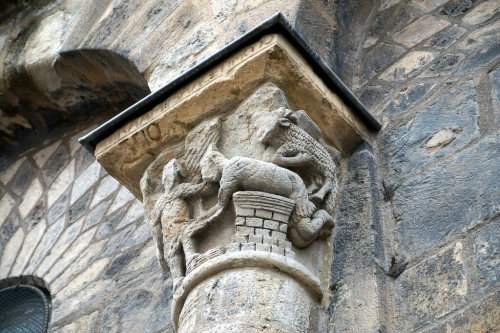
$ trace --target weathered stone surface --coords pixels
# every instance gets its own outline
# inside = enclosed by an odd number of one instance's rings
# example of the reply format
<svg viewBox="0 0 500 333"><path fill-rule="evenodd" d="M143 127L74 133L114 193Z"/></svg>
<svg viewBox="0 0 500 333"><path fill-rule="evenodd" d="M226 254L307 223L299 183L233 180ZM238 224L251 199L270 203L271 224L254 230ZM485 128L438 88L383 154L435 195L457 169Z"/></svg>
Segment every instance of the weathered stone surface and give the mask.
<svg viewBox="0 0 500 333"><path fill-rule="evenodd" d="M38 166L39 167L43 167L43 166L47 161L53 153L54 153L61 143L60 141L57 141L52 144L46 147L35 154L34 153L33 158Z"/></svg>
<svg viewBox="0 0 500 333"><path fill-rule="evenodd" d="M60 258L56 261L49 271L45 274L44 279L47 283L50 283L64 271L81 253L90 243L96 231L95 229L90 229L77 237L70 247L64 251Z"/></svg>
<svg viewBox="0 0 500 333"><path fill-rule="evenodd" d="M50 250L50 253L44 257L40 264L39 264L36 272L38 276L44 276L48 272L50 268L56 261L61 255L63 255L68 248L71 244L78 236L83 223L83 219L78 221L67 227L60 237Z"/></svg>
<svg viewBox="0 0 500 333"><path fill-rule="evenodd" d="M106 176L100 181L99 186L96 191L93 198L92 202L91 207L93 207L111 194L115 192L119 186L119 182L114 179L114 178L110 176Z"/></svg>
<svg viewBox="0 0 500 333"><path fill-rule="evenodd" d="M87 229L103 221L103 218L111 202L107 201L103 201L98 205L93 208L88 214L85 219L85 224L84 228Z"/></svg>
<svg viewBox="0 0 500 333"><path fill-rule="evenodd" d="M391 35L402 30L405 27L419 15L415 10L410 7L396 6L391 7L382 11L377 14L375 21L370 31L371 34L378 37L386 35Z"/></svg>
<svg viewBox="0 0 500 333"><path fill-rule="evenodd" d="M425 333L451 333L474 332L496 332L500 326L500 296L497 292L483 300L478 301L464 310L451 316L442 324L428 330L424 330Z"/></svg>
<svg viewBox="0 0 500 333"><path fill-rule="evenodd" d="M465 29L455 25L439 32L430 38L423 46L430 46L434 47L445 48L450 46L456 42L466 31Z"/></svg>
<svg viewBox="0 0 500 333"><path fill-rule="evenodd" d="M388 44L384 43L381 43L376 46L364 54L363 59L363 70L362 77L365 78L371 77L379 72L388 65L393 63L401 54L405 52L405 50L402 46Z"/></svg>
<svg viewBox="0 0 500 333"><path fill-rule="evenodd" d="M441 5L447 2L449 0L415 0L411 2L411 6L412 5L421 10L427 12L431 11Z"/></svg>
<svg viewBox="0 0 500 333"><path fill-rule="evenodd" d="M125 186L121 186L119 191L118 192L109 209L108 213L112 213L121 208L132 200L136 198L135 197Z"/></svg>
<svg viewBox="0 0 500 333"><path fill-rule="evenodd" d="M408 47L412 47L443 29L447 27L450 23L446 20L440 19L430 15L425 15L415 21L394 36L393 39L397 42L402 44Z"/></svg>
<svg viewBox="0 0 500 333"><path fill-rule="evenodd" d="M483 49L480 53L473 54L473 55L466 59L465 63L460 68L456 73L460 75L467 74L474 71L478 70L482 67L487 65L500 57L500 44L496 44L488 48Z"/></svg>
<svg viewBox="0 0 500 333"><path fill-rule="evenodd" d="M164 331L168 332L173 329L171 327L170 305L173 293L171 283L159 274L143 274L126 283L127 292L118 295L107 304L104 312L100 329L104 332L112 330L116 327L127 327L132 331L151 332ZM136 317L128 316L132 312L138 315ZM160 316L156 315L159 313L163 314ZM166 326L170 328L165 330Z"/></svg>
<svg viewBox="0 0 500 333"><path fill-rule="evenodd" d="M440 13L444 15L452 16L452 17L461 15L469 10L477 0L455 0L448 3L441 9Z"/></svg>
<svg viewBox="0 0 500 333"><path fill-rule="evenodd" d="M464 55L455 53L453 54L447 54L440 57L423 73L418 77L435 77L441 75L446 74L452 71L457 67L464 57Z"/></svg>
<svg viewBox="0 0 500 333"><path fill-rule="evenodd" d="M408 269L400 275L396 282L396 307L404 320L400 325L399 330L406 332L412 331L446 315L466 303L468 292L468 280L465 269L463 247L462 243L458 242L443 251Z"/></svg>
<svg viewBox="0 0 500 333"><path fill-rule="evenodd" d="M89 204L92 197L92 191L90 191L85 194L73 204L70 208L68 212L69 218L69 222L71 223L79 219L85 212Z"/></svg>
<svg viewBox="0 0 500 333"><path fill-rule="evenodd" d="M51 185L49 190L47 194L48 198L48 206L51 207L56 201L68 188L74 180L74 170L75 166L74 161L71 161L59 175L56 179Z"/></svg>
<svg viewBox="0 0 500 333"><path fill-rule="evenodd" d="M496 126L500 125L500 67L497 67L496 69L491 72L489 76L492 88L491 93L491 97L493 109L493 119Z"/></svg>
<svg viewBox="0 0 500 333"><path fill-rule="evenodd" d="M378 315L382 305L379 296L379 288L373 258L377 258L383 262L383 244L378 204L379 194L375 178L376 174L374 157L368 146L361 146L350 158L345 186L340 195L340 204L336 224L336 233L334 243L335 253L330 276L330 289L334 291L328 309L330 314L329 323L329 329L333 332L374 332L381 329L381 322ZM353 262L353 257L361 258Z"/></svg>
<svg viewBox="0 0 500 333"><path fill-rule="evenodd" d="M115 230L125 214L126 210L125 208L118 211L111 213L104 219L98 229L96 237L100 239L101 239L108 236L109 235Z"/></svg>
<svg viewBox="0 0 500 333"><path fill-rule="evenodd" d="M29 160L25 160L19 167L13 177L9 186L13 193L19 196L22 195L32 180L35 169Z"/></svg>
<svg viewBox="0 0 500 333"><path fill-rule="evenodd" d="M78 176L74 182L72 190L70 203L71 205L77 201L98 179L101 166L95 160L89 167Z"/></svg>
<svg viewBox="0 0 500 333"><path fill-rule="evenodd" d="M12 196L7 193L5 193L1 199L0 202L0 227L1 229L2 225L7 218L10 213L11 207L13 207L15 203L14 197L13 199Z"/></svg>
<svg viewBox="0 0 500 333"><path fill-rule="evenodd" d="M23 270L27 264L44 233L46 228L46 224L45 221L40 221L26 236L23 242L22 248L17 256L15 264L12 268L10 275L13 276L20 276L23 272Z"/></svg>
<svg viewBox="0 0 500 333"><path fill-rule="evenodd" d="M386 81L404 81L413 76L423 67L429 63L434 59L435 55L434 53L426 51L414 51L409 53L403 58L398 61L387 69L379 78Z"/></svg>
<svg viewBox="0 0 500 333"><path fill-rule="evenodd" d="M80 274L65 287L56 294L61 299L68 299L69 296L80 292L84 286L88 285L94 281L100 274L108 263L110 258L102 258L92 263L85 271ZM76 308L72 310L77 310Z"/></svg>
<svg viewBox="0 0 500 333"><path fill-rule="evenodd" d="M480 274L483 280L482 284L487 287L493 288L498 285L500 266L500 225L499 221L495 221L479 231L474 240L474 263Z"/></svg>
<svg viewBox="0 0 500 333"><path fill-rule="evenodd" d="M427 165L453 152L469 143L479 135L477 122L479 109L476 99L475 85L471 80L461 85L453 88L445 95L439 98L435 103L430 105L410 122L389 132L384 139L384 144L390 173L394 178L394 182L401 178L406 177ZM428 151L425 145L437 133L444 129L448 129L458 134L454 140L436 150Z"/></svg>
<svg viewBox="0 0 500 333"><path fill-rule="evenodd" d="M500 157L498 147L499 139L498 135L491 135L472 147L464 150L446 164L439 165L427 171L418 178L400 187L395 191L394 200L394 213L397 220L400 247L404 249L409 256L414 256L452 236L453 234L472 226L491 216L498 214L499 209L498 205L499 189L495 184L499 183L498 162Z"/></svg>
<svg viewBox="0 0 500 333"><path fill-rule="evenodd" d="M385 86L377 85L366 85L358 94L360 99L366 107L374 112L378 111L384 103L384 102L388 97L389 93L391 92L391 88Z"/></svg>
<svg viewBox="0 0 500 333"><path fill-rule="evenodd" d="M18 210L22 218L26 217L31 210L36 204L42 195L43 193L43 188L41 182L36 178L30 185L26 191L24 196L18 207Z"/></svg>
<svg viewBox="0 0 500 333"><path fill-rule="evenodd" d="M89 333L98 331L99 325L98 326L99 313L96 311L88 315L82 317L70 324L60 328L53 328L50 332L59 333L87 332Z"/></svg>
<svg viewBox="0 0 500 333"><path fill-rule="evenodd" d="M63 216L56 222L47 229L43 237L39 243L26 270L27 273L33 273L51 250L53 247L59 236L62 232L65 224L65 220Z"/></svg>
<svg viewBox="0 0 500 333"><path fill-rule="evenodd" d="M485 49L488 49L495 46L498 42L498 33L500 30L500 22L493 22L490 24L485 26L478 29L471 33L459 44L459 48L468 51L477 51L483 53Z"/></svg>
<svg viewBox="0 0 500 333"><path fill-rule="evenodd" d="M92 283L87 285L87 287L79 290L71 290L74 292L79 292L76 294L72 293L72 295L64 297L61 296L59 299L55 298L53 302L52 322L57 325L60 320L75 312L89 311L95 311L103 301L103 295L106 295L111 290L115 289L116 286L112 280L97 280ZM89 270L97 268L97 263L101 264L101 262L97 260L89 269ZM65 289L69 292L71 289L68 285Z"/></svg>
<svg viewBox="0 0 500 333"><path fill-rule="evenodd" d="M392 114L394 114L407 111L413 106L420 101L436 86L436 82L426 82L428 83L415 84L400 90L393 100L389 102L385 108L386 111Z"/></svg>
<svg viewBox="0 0 500 333"><path fill-rule="evenodd" d="M59 196L47 213L47 220L48 224L51 224L58 220L63 214L67 212L69 204L70 193L70 189L67 189L63 194Z"/></svg>
<svg viewBox="0 0 500 333"><path fill-rule="evenodd" d="M3 167L2 172L0 172L0 182L4 184L5 185L9 182L26 159L26 157L22 157L7 166L7 167L5 171Z"/></svg>
<svg viewBox="0 0 500 333"><path fill-rule="evenodd" d="M484 22L496 15L500 9L500 5L497 1L493 0L489 0L478 5L466 14L462 19L466 23L473 25L479 24Z"/></svg>
<svg viewBox="0 0 500 333"><path fill-rule="evenodd" d="M46 185L50 186L56 177L61 171L68 161L69 161L70 157L67 147L65 145L61 145L57 150L50 158L50 159L45 166L42 171L43 180Z"/></svg>
<svg viewBox="0 0 500 333"><path fill-rule="evenodd" d="M141 218L141 222L143 221L144 217L144 208L142 202L138 200L137 200L133 202L125 215L121 220L116 229L120 229L124 227L132 222L136 221Z"/></svg>
<svg viewBox="0 0 500 333"><path fill-rule="evenodd" d="M108 255L115 252L115 251L127 249L127 248L146 242L151 236L146 223L139 226L131 225L120 231L111 237L108 244L103 252L104 255Z"/></svg>
<svg viewBox="0 0 500 333"><path fill-rule="evenodd" d="M100 252L105 244L106 244L107 240L102 240L102 241L95 243L91 245L80 254L78 258L71 263L67 269L50 284L51 290L57 294L60 290L73 280L86 269L92 264L98 260Z"/></svg>
<svg viewBox="0 0 500 333"><path fill-rule="evenodd" d="M8 277L13 264L14 264L17 257L18 253L21 248L24 238L24 232L22 228L19 228L9 240L5 247L4 252L0 260L0 278L4 278Z"/></svg>

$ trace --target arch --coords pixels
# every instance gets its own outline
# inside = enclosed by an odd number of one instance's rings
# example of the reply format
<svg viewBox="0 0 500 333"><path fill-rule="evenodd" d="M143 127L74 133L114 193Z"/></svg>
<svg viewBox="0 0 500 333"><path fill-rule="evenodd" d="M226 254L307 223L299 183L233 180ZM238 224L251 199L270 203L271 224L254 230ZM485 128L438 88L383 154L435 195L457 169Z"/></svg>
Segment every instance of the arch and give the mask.
<svg viewBox="0 0 500 333"><path fill-rule="evenodd" d="M21 277L9 278L0 280L0 331L16 331L20 328L23 332L38 333L48 332L51 313L51 296L42 279L32 276L19 276Z"/></svg>

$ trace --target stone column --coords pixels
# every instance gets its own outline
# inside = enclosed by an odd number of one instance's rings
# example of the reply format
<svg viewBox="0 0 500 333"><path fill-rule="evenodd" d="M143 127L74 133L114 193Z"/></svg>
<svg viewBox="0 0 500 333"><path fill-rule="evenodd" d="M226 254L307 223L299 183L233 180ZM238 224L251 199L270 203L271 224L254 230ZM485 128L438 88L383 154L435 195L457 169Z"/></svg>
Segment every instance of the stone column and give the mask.
<svg viewBox="0 0 500 333"><path fill-rule="evenodd" d="M295 255L291 243L287 238L288 225L295 202L285 197L262 192L243 191L234 193L233 198L235 210L235 233L225 249L216 251L210 251L194 260L189 267L181 287L176 292L173 305L173 318L178 327L179 332L282 332L292 333L311 332L311 327L316 325L310 321L318 310L321 293L319 281L310 270L295 260Z"/></svg>
<svg viewBox="0 0 500 333"><path fill-rule="evenodd" d="M95 151L95 156L108 172L123 183L145 204L145 222L150 226L160 266L170 275L174 288L172 319L177 332L324 332L326 327L322 290L327 290L333 247L327 243L332 231L338 184L337 176L341 153L346 155L372 134L373 121L364 110L351 109L360 104L321 63L311 64L316 58L303 49L293 35L280 35L270 28L256 40L252 37L224 56L219 55L162 92L131 107L113 121L91 133L81 141Z"/></svg>

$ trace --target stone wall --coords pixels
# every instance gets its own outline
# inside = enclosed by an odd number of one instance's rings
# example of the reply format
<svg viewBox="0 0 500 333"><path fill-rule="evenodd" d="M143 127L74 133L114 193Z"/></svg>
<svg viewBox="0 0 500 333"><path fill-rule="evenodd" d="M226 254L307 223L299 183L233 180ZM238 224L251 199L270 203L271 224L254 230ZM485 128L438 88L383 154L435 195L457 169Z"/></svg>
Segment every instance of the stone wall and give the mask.
<svg viewBox="0 0 500 333"><path fill-rule="evenodd" d="M32 135L34 139L3 161L0 179L0 279L22 275L42 278L53 296L52 332L162 332L172 330L170 320L171 280L156 264L153 242L143 221L143 210L139 201L103 171L75 139L97 124L81 121L105 109L112 114L170 80L280 9L384 125L373 148L363 145L345 161L336 222L329 305L329 332L486 332L499 326L498 282L499 214L499 118L498 1L464 0L299 1L46 1L31 5L29 1L6 1L0 33L2 83L0 87L2 130L15 145L18 135ZM64 58L66 68L77 68L88 54L80 55L82 49L106 49L126 59L127 76L115 77L113 87L133 87L135 92L116 99L100 78L81 82L65 78L54 64ZM106 97L108 103L102 105L66 102L58 98L76 90L79 94L93 84L102 87L88 94L93 102ZM92 61L81 66L108 75L119 71L101 71ZM55 115L63 114L66 122L47 123ZM22 99L35 91L46 99ZM85 117L72 118L73 113L59 113L66 107ZM72 49L79 60L60 54ZM102 62L118 58L98 55ZM26 102L16 106L16 98ZM45 133L43 138L30 132Z"/></svg>

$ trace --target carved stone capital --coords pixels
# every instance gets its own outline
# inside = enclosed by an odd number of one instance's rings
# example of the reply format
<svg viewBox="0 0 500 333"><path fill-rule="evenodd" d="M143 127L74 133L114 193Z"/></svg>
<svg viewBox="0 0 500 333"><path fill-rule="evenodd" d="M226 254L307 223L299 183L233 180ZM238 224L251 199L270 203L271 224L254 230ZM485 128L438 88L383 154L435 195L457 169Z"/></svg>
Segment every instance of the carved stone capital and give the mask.
<svg viewBox="0 0 500 333"><path fill-rule="evenodd" d="M280 35L270 34L239 50L185 86L171 93L168 98L97 143L95 155L108 171L144 201L147 222L158 249L157 254L161 267L171 275L175 289L172 307L172 319L178 332L305 332L320 331L324 323L323 292L328 286L328 265L332 254L327 242L333 230L339 173L342 157L364 140L369 140L371 135L365 124L325 82L287 39Z"/></svg>

